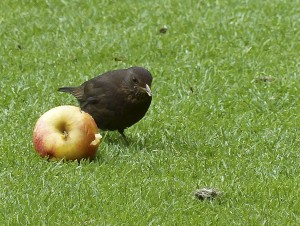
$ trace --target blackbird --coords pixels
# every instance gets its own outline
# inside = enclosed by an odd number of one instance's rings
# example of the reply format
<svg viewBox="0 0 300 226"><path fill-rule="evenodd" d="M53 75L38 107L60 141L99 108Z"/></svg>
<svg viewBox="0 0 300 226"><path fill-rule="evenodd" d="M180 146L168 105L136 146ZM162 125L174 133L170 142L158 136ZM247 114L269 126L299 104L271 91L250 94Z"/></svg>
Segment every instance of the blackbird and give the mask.
<svg viewBox="0 0 300 226"><path fill-rule="evenodd" d="M149 71L141 67L132 67L127 69L113 70L105 73L85 82L81 85L76 87L63 87L58 89L58 91L70 93L76 97L82 110L90 114L94 119L98 127L102 130L107 130L112 131L117 130L125 139L124 130L136 123L144 117L152 101L152 94L151 90L152 76Z"/></svg>

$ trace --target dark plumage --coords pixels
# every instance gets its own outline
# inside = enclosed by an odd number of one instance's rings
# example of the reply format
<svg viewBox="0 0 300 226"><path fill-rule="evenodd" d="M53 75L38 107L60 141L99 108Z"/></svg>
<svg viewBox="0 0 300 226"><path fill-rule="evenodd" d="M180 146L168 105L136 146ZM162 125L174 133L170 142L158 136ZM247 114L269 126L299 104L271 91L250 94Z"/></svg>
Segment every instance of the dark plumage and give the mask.
<svg viewBox="0 0 300 226"><path fill-rule="evenodd" d="M141 67L130 67L132 68L109 71L105 73L85 82L81 85L77 87L63 87L58 89L58 91L70 93L76 97L82 110L92 115L97 124L100 129L113 131L114 130L118 130L125 138L124 130L137 122L144 117L151 103L152 97L151 89L152 77L149 71Z"/></svg>

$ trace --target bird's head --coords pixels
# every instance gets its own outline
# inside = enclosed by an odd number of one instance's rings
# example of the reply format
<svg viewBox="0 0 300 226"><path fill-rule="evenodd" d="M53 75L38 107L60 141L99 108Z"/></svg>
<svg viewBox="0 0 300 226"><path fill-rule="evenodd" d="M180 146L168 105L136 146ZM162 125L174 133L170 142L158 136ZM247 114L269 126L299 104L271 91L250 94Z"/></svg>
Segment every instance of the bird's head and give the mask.
<svg viewBox="0 0 300 226"><path fill-rule="evenodd" d="M130 70L129 76L127 78L127 82L130 87L132 87L136 96L145 96L152 97L151 85L152 81L152 77L151 73L147 70L143 68L139 67L134 67L127 69Z"/></svg>

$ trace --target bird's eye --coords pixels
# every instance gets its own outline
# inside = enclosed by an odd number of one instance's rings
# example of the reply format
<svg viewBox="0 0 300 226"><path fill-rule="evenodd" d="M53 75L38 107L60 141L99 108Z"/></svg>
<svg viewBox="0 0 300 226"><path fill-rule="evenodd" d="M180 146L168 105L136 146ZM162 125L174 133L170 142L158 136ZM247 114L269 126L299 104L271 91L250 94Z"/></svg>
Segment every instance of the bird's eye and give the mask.
<svg viewBox="0 0 300 226"><path fill-rule="evenodd" d="M137 80L134 76L132 80L134 83L137 83Z"/></svg>

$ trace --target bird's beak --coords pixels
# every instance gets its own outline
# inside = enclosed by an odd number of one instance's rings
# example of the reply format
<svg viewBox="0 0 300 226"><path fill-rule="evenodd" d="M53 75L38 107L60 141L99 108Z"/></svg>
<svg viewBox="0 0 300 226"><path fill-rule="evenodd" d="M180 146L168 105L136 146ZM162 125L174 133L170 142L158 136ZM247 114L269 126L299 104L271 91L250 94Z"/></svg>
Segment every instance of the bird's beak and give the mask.
<svg viewBox="0 0 300 226"><path fill-rule="evenodd" d="M152 96L152 92L149 86L146 84L146 88L144 89L146 93L150 96Z"/></svg>

